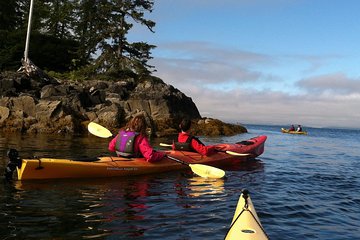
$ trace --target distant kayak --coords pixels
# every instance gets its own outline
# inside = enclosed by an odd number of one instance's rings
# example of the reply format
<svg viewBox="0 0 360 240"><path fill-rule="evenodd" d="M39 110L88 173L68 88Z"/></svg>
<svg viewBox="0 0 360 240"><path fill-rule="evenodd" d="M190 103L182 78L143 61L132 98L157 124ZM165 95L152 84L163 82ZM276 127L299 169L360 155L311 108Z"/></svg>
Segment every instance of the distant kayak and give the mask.
<svg viewBox="0 0 360 240"><path fill-rule="evenodd" d="M232 222L230 228L225 236L225 240L233 240L237 239L246 240L267 240L268 237L263 228L258 217L253 204L249 195L248 190L243 190L240 196Z"/></svg>
<svg viewBox="0 0 360 240"><path fill-rule="evenodd" d="M294 134L298 134L307 135L307 131L291 131L287 129L283 128L281 128L282 133Z"/></svg>

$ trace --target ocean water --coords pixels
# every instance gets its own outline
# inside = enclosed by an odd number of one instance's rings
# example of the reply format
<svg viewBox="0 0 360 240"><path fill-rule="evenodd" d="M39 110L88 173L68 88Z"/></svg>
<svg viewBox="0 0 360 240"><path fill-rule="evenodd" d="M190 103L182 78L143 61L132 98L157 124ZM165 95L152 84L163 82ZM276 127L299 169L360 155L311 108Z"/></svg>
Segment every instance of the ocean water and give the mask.
<svg viewBox="0 0 360 240"><path fill-rule="evenodd" d="M284 134L280 132L280 126L246 125L249 133L230 137L202 138L207 144L226 142L236 142L260 135L268 135L264 154L259 156L256 160L226 171L227 179L206 179L193 175L191 171L175 172L126 178L53 180L29 181L0 184L0 240L17 239L177 239L223 239L229 227L242 189L248 189L260 220L270 239L360 239L360 130L305 128L309 132L308 136ZM36 156L59 157L90 156L107 154L107 139L100 139L90 135L82 136L62 136L3 134L0 137L0 171L3 172L7 162L6 152L8 148L16 148L22 157ZM154 146L169 139L152 139Z"/></svg>

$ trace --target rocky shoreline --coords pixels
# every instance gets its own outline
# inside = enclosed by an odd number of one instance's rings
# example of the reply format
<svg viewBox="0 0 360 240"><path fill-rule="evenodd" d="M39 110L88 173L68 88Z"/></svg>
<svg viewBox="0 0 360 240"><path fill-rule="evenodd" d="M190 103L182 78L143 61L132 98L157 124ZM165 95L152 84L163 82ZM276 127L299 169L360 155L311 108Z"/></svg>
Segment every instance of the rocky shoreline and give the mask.
<svg viewBox="0 0 360 240"><path fill-rule="evenodd" d="M4 132L43 133L83 133L87 131L87 124L92 121L96 122L111 130L116 131L125 124L128 118L140 113L145 115L149 128L149 132L154 136L163 136L176 134L178 131L177 127L179 122L184 116L194 120L193 130L195 135L232 135L247 132L246 128L239 125L224 123L220 120L208 118L202 118L194 102L179 90L155 77L150 77L141 80L129 79L124 79L117 81L103 81L99 80L85 81L74 81L58 80L51 78L34 78L18 72L2 72L0 76L0 130Z"/></svg>

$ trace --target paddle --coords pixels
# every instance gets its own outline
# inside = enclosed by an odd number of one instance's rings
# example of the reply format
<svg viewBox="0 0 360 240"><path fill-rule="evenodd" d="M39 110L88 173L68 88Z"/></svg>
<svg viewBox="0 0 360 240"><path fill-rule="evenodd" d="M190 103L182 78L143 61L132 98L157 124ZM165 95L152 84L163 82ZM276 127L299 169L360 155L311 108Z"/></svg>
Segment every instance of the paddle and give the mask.
<svg viewBox="0 0 360 240"><path fill-rule="evenodd" d="M166 156L167 158L175 161L185 165L188 165L194 173L202 177L207 178L223 178L225 175L225 171L221 170L221 169L206 165L200 164L190 164L174 157L167 155Z"/></svg>
<svg viewBox="0 0 360 240"><path fill-rule="evenodd" d="M88 125L88 131L92 134L99 137L104 138L108 138L113 136L113 134L106 128L96 123L92 122L91 121Z"/></svg>
<svg viewBox="0 0 360 240"><path fill-rule="evenodd" d="M165 156L169 159L185 165L188 165L194 173L202 177L209 178L223 178L225 175L225 171L222 170L217 168L201 164L190 164L188 163L171 156L167 155ZM88 131L92 134L99 137L104 138L108 138L114 135L106 128L96 123L92 122L91 121L88 125Z"/></svg>
<svg viewBox="0 0 360 240"><path fill-rule="evenodd" d="M239 153L231 151L225 151L215 150L219 152L224 152L230 155L239 156L249 156L252 154L246 153ZM161 143L160 142L160 146L168 147L172 147L172 145L171 144Z"/></svg>

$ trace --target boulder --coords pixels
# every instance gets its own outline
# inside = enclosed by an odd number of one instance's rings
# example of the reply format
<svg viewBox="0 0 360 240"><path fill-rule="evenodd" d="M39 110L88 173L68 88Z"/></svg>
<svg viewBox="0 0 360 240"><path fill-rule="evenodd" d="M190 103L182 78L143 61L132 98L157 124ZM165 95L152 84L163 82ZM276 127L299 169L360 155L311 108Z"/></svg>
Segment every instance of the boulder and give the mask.
<svg viewBox="0 0 360 240"><path fill-rule="evenodd" d="M5 121L7 120L10 114L10 109L6 107L0 106L0 125Z"/></svg>
<svg viewBox="0 0 360 240"><path fill-rule="evenodd" d="M178 133L178 123L185 117L192 119L203 119L194 123L197 135L230 135L246 131L246 129L223 123L219 120L202 118L193 100L172 86L165 83L160 79L155 77L149 77L145 79L122 79L118 81L104 81L100 80L82 81L73 81L32 78L22 73L8 73L0 73L0 130L5 131L38 132L55 133L77 133L87 131L86 127L89 122L94 121L115 132L121 127L133 116L140 113L145 115L149 128L149 133L158 136L162 136Z"/></svg>

